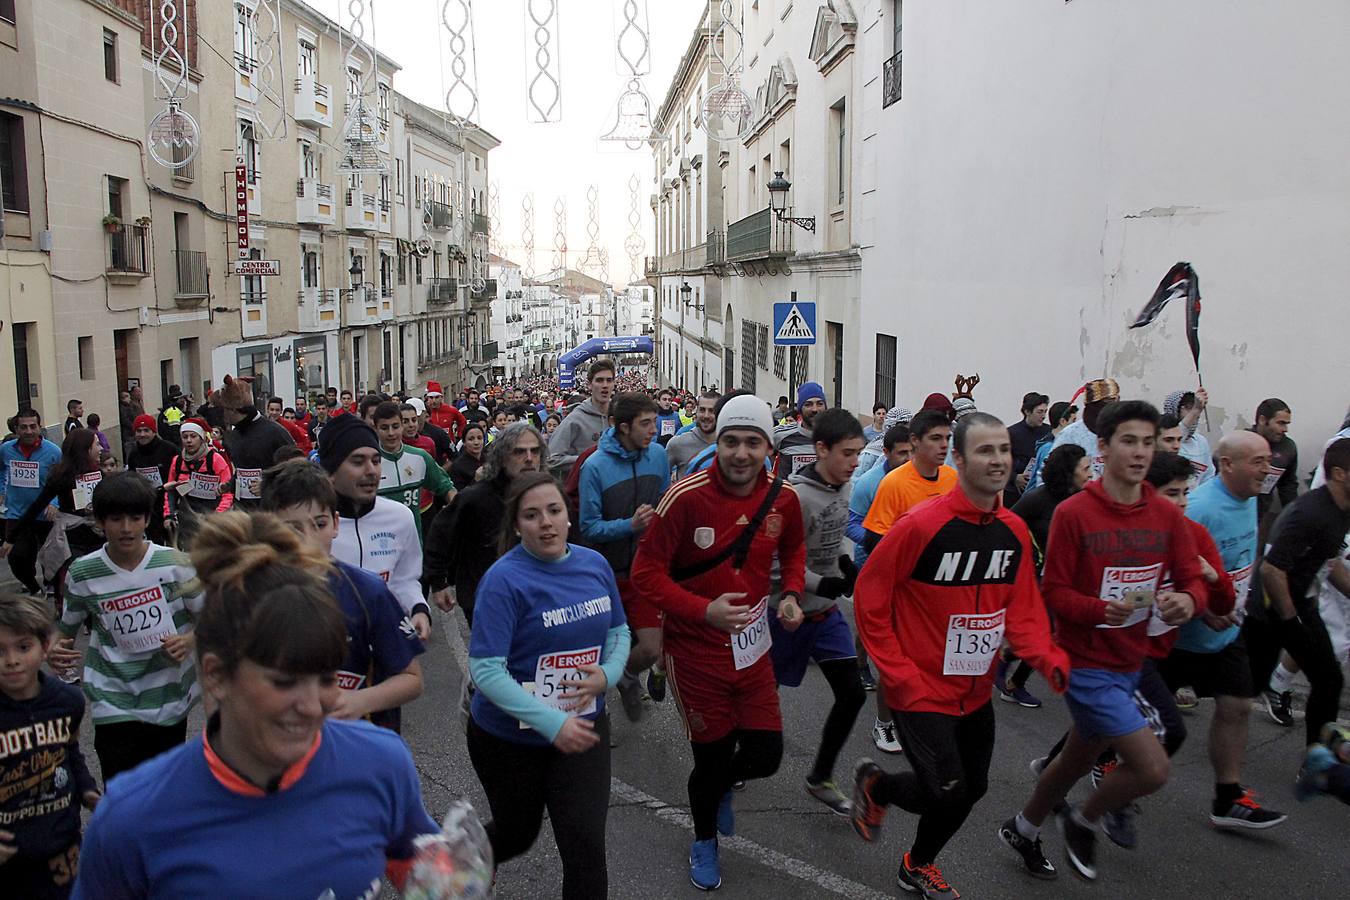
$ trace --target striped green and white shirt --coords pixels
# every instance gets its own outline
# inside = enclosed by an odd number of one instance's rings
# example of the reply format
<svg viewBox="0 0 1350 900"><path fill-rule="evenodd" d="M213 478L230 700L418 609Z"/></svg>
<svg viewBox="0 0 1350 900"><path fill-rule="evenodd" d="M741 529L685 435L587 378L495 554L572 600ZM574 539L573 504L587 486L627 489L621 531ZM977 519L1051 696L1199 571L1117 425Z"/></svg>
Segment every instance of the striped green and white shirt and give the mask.
<svg viewBox="0 0 1350 900"><path fill-rule="evenodd" d="M106 546L73 562L68 571L64 611L57 628L68 638L75 635L88 618L93 628L83 671L83 686L95 724L135 721L161 725L174 724L184 719L200 695L193 654L176 664L161 648L164 636L188 632L203 603L202 587L185 553L151 543L137 568L125 571L109 559Z"/></svg>

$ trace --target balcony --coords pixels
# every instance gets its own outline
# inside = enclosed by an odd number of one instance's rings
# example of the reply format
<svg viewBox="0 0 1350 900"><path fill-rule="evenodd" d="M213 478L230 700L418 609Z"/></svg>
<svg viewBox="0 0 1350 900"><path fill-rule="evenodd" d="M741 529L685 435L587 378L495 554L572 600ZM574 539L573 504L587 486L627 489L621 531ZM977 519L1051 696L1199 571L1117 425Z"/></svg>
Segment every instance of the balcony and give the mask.
<svg viewBox="0 0 1350 900"><path fill-rule="evenodd" d="M657 257L644 257L644 278L650 278L656 276L660 273L660 265Z"/></svg>
<svg viewBox="0 0 1350 900"><path fill-rule="evenodd" d="M792 240L792 223L784 221L778 221L771 210L766 208L729 225L726 232L725 257L727 261L748 261L787 257L793 253ZM790 208L784 216L792 216Z"/></svg>
<svg viewBox="0 0 1350 900"><path fill-rule="evenodd" d="M297 222L304 224L335 225L336 209L333 186L311 178L302 178L297 181Z"/></svg>
<svg viewBox="0 0 1350 900"><path fill-rule="evenodd" d="M119 224L115 226L105 226L108 247L107 272L111 273L138 276L148 275L148 227L140 225Z"/></svg>
<svg viewBox="0 0 1350 900"><path fill-rule="evenodd" d="M298 301L300 309L300 325L303 330L327 330L337 327L337 309L338 291L334 289L323 289L316 286L302 288L298 293Z"/></svg>
<svg viewBox="0 0 1350 900"><path fill-rule="evenodd" d="M258 67L258 60L251 53L247 54L236 50L234 54L235 95L236 99L252 104L257 102L259 94L257 85L255 81Z"/></svg>
<svg viewBox="0 0 1350 900"><path fill-rule="evenodd" d="M458 278L443 278L433 277L427 280L427 303L443 304L456 302L458 298Z"/></svg>
<svg viewBox="0 0 1350 900"><path fill-rule="evenodd" d="M884 62L882 77L882 102L883 108L887 107L901 99L901 52L897 51L892 57Z"/></svg>
<svg viewBox="0 0 1350 900"><path fill-rule="evenodd" d="M444 231L449 229L453 221L453 214L450 206L441 202L430 200L422 200L424 228L429 230Z"/></svg>
<svg viewBox="0 0 1350 900"><path fill-rule="evenodd" d="M475 213L471 215L471 232L485 235L489 234L490 229L488 217L480 213Z"/></svg>
<svg viewBox="0 0 1350 900"><path fill-rule="evenodd" d="M378 227L378 219L376 197L372 194L368 194L362 191L349 189L345 193L345 204L346 208L345 223L346 228L350 230L375 231Z"/></svg>
<svg viewBox="0 0 1350 900"><path fill-rule="evenodd" d="M391 201L387 198L378 198L378 230L384 233L392 233L391 218Z"/></svg>
<svg viewBox="0 0 1350 900"><path fill-rule="evenodd" d="M332 106L329 86L317 81L313 75L302 75L294 80L294 118L299 122L318 127L332 127Z"/></svg>
<svg viewBox="0 0 1350 900"><path fill-rule="evenodd" d="M174 250L177 279L176 300L198 300L209 295L208 286L206 253L202 251Z"/></svg>

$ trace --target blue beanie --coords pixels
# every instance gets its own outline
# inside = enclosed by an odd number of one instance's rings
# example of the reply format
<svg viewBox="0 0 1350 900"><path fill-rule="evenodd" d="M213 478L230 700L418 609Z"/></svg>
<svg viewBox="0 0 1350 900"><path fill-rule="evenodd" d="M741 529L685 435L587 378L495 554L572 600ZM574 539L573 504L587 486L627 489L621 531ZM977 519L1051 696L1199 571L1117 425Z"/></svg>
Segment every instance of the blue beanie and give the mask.
<svg viewBox="0 0 1350 900"><path fill-rule="evenodd" d="M811 381L812 382L806 382L799 386L797 393L797 410L802 409L807 401L813 399L818 399L823 402L827 402L823 388L819 383Z"/></svg>

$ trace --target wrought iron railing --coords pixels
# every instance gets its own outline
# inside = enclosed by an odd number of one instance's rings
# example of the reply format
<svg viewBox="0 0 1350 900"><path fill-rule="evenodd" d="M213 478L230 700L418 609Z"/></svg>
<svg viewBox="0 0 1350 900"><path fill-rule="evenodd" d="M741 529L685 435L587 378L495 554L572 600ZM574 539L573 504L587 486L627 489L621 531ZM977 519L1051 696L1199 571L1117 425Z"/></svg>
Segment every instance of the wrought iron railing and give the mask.
<svg viewBox="0 0 1350 900"><path fill-rule="evenodd" d="M901 66L902 54L898 50L892 57L884 62L883 67L882 88L883 94L882 103L883 109L901 99Z"/></svg>
<svg viewBox="0 0 1350 900"><path fill-rule="evenodd" d="M177 278L177 296L204 296L208 295L207 278L207 260L205 251L174 250Z"/></svg>
<svg viewBox="0 0 1350 900"><path fill-rule="evenodd" d="M120 224L107 228L108 261L107 270L111 272L142 274L148 274L148 230L146 226L130 224Z"/></svg>

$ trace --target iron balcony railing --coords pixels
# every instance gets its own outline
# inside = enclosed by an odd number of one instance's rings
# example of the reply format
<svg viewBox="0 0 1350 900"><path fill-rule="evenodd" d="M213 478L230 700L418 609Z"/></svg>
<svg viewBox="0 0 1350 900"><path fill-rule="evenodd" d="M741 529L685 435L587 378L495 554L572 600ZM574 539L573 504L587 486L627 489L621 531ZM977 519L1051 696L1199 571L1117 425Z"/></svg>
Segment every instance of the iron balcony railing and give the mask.
<svg viewBox="0 0 1350 900"><path fill-rule="evenodd" d="M901 99L901 67L902 53L898 50L892 57L884 62L883 67L882 87L883 93L883 109Z"/></svg>
<svg viewBox="0 0 1350 900"><path fill-rule="evenodd" d="M111 272L148 274L148 230L146 226L130 224L121 224L107 229L108 260L107 269Z"/></svg>
<svg viewBox="0 0 1350 900"><path fill-rule="evenodd" d="M458 295L458 279L446 277L433 277L428 280L427 301L437 303L454 302Z"/></svg>
<svg viewBox="0 0 1350 900"><path fill-rule="evenodd" d="M199 297L208 295L206 253L202 251L174 250L177 278L177 297Z"/></svg>
<svg viewBox="0 0 1350 900"><path fill-rule="evenodd" d="M490 229L488 217L480 213L474 213L471 217L471 231L474 233L488 234Z"/></svg>
<svg viewBox="0 0 1350 900"><path fill-rule="evenodd" d="M449 228L453 221L453 215L451 207L447 204L432 200L423 200L423 209L430 212L430 227L437 230L444 230Z"/></svg>
<svg viewBox="0 0 1350 900"><path fill-rule="evenodd" d="M779 221L770 209L766 208L729 225L726 232L725 257L728 261L761 259L792 255L792 224L787 221ZM791 217L791 211L787 210L784 216Z"/></svg>

